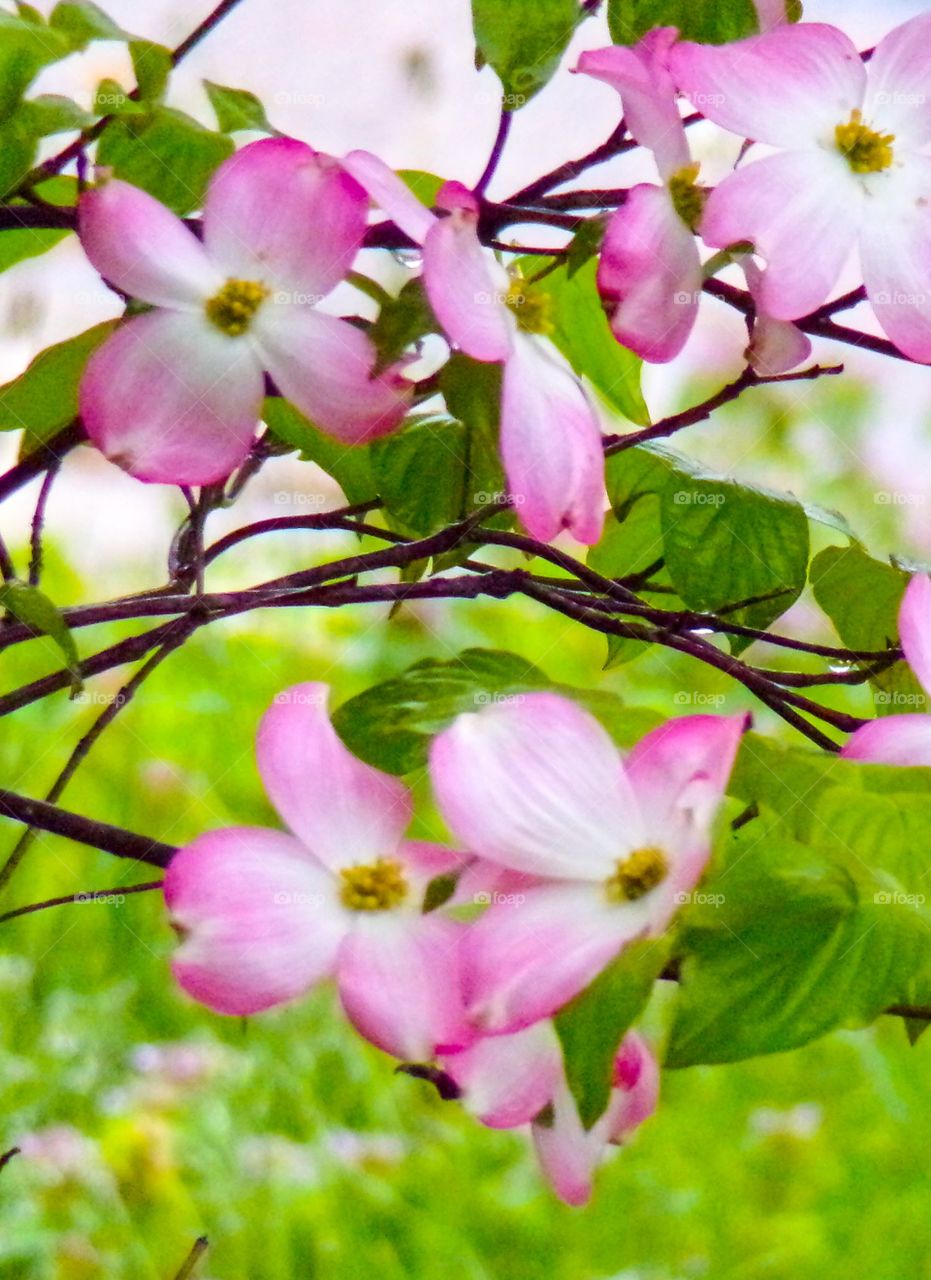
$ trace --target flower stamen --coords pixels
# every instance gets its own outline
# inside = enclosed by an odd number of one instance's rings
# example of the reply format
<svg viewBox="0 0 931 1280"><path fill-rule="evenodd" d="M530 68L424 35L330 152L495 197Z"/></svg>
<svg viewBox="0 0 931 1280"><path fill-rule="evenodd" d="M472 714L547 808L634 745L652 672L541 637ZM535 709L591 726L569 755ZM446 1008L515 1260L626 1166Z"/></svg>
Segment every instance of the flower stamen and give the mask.
<svg viewBox="0 0 931 1280"><path fill-rule="evenodd" d="M515 277L511 282L504 300L505 304L515 317L519 328L525 332L537 334L549 334L553 331L551 299L544 293L529 286L521 277Z"/></svg>
<svg viewBox="0 0 931 1280"><path fill-rule="evenodd" d="M608 901L615 904L639 900L660 884L668 876L669 868L667 859L662 850L653 845L636 850L625 858L617 860L614 873L604 882Z"/></svg>
<svg viewBox="0 0 931 1280"><path fill-rule="evenodd" d="M668 188L674 209L681 220L691 231L696 232L701 218L708 195L697 184L700 165L694 164L681 169L671 176L668 182Z"/></svg>
<svg viewBox="0 0 931 1280"><path fill-rule="evenodd" d="M340 870L340 897L343 905L352 910L361 911L382 911L396 907L407 897L409 887L402 865L394 860L380 858L371 865L357 865Z"/></svg>
<svg viewBox="0 0 931 1280"><path fill-rule="evenodd" d="M838 125L835 130L836 145L855 173L864 174L884 171L892 165L894 134L881 134L863 123L861 110L854 109L847 123Z"/></svg>
<svg viewBox="0 0 931 1280"><path fill-rule="evenodd" d="M261 282L231 278L227 280L215 296L208 300L205 307L208 320L222 332L232 337L238 337L247 332L258 309L269 294L268 288Z"/></svg>

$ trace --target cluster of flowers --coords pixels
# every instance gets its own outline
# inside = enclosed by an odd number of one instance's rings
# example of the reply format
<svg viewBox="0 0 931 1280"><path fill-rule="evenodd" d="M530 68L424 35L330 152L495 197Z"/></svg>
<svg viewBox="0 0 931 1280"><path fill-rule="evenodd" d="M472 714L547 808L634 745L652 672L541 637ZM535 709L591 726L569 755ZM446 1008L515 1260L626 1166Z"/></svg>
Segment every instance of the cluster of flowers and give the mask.
<svg viewBox="0 0 931 1280"><path fill-rule="evenodd" d="M173 958L173 973L187 993L216 1012L244 1017L301 996L321 981L334 978L345 1013L362 1036L429 1079L491 1127L531 1126L544 1170L561 1198L576 1205L588 1199L595 1167L608 1143L620 1143L656 1107L657 1064L643 1040L632 1032L619 1044L609 1107L592 1129L584 1129L565 1078L560 1045L550 1017L586 987L628 943L662 934L707 867L712 825L746 721L744 717L693 716L672 720L645 736L623 760L608 734L589 713L560 695L543 692L517 696L459 716L431 745L430 772L435 799L450 829L468 853L404 837L413 813L407 786L354 757L336 734L327 712L327 686L308 682L280 694L261 722L257 744L258 766L270 800L292 834L250 826L205 833L175 854L165 877L165 904L182 941Z"/></svg>
<svg viewBox="0 0 931 1280"><path fill-rule="evenodd" d="M434 313L451 344L477 360L502 363L501 450L508 486L528 532L547 542L565 528L584 544L599 540L605 502L600 422L591 399L547 338L551 323L533 285L508 273L478 238L480 200L458 181L445 183L431 212L378 157L355 151L340 162L292 139L277 138L248 145L218 169L205 200L202 240L157 201L123 181L104 180L80 200L80 235L91 262L117 290L154 308L121 326L92 359L83 382L80 407L89 434L107 456L142 480L189 485L219 482L244 460L260 418L266 378L324 431L352 445L398 428L414 398L404 358L382 369L365 330L316 307L348 274L364 241L370 198L423 250L423 279ZM612 47L583 54L577 69L616 88L633 139L654 154L662 184L637 184L607 224L597 281L616 339L649 361L668 362L680 352L694 325L704 277L699 241L742 265L756 310L748 359L767 375L785 371L807 358L811 344L792 322L824 304L857 244L867 295L884 330L907 357L931 363L931 99L931 13L892 30L865 63L845 33L823 24L776 25L759 36L719 47L680 41L674 28L655 29L636 48ZM678 97L684 94L704 118L775 153L742 164L710 192L697 182Z"/></svg>

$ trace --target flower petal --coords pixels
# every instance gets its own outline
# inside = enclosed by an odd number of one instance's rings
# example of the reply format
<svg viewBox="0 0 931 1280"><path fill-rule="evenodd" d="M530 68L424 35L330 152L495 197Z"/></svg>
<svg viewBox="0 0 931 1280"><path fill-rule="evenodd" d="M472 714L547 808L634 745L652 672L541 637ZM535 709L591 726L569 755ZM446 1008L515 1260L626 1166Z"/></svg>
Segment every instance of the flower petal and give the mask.
<svg viewBox="0 0 931 1280"><path fill-rule="evenodd" d="M368 336L349 322L305 306L262 307L256 318L254 332L268 370L282 395L292 402L322 430L347 444L363 443L394 430L411 407L412 385L400 376L398 365L374 374L377 354Z"/></svg>
<svg viewBox="0 0 931 1280"><path fill-rule="evenodd" d="M424 241L423 279L431 305L450 342L475 359L482 361L500 361L506 358L511 348L515 325L505 304L509 282L506 274L482 246L477 236L477 216L465 210L456 210L434 223Z"/></svg>
<svg viewBox="0 0 931 1280"><path fill-rule="evenodd" d="M767 263L758 296L761 307L775 319L791 320L810 312L825 302L855 244L866 196L840 153L795 151L766 157L730 174L710 195L701 223L702 238L713 247L725 247L749 239Z"/></svg>
<svg viewBox="0 0 931 1280"><path fill-rule="evenodd" d="M199 241L181 219L145 191L126 182L111 178L83 193L78 204L78 222L81 244L92 265L105 279L130 296L152 304L185 309L198 308L222 285L222 277L210 262Z"/></svg>
<svg viewBox="0 0 931 1280"><path fill-rule="evenodd" d="M919 573L912 577L905 591L898 616L900 638L906 659L924 689L931 692L931 581L926 573Z"/></svg>
<svg viewBox="0 0 931 1280"><path fill-rule="evenodd" d="M806 335L791 322L775 319L767 314L758 301L764 275L750 255L745 255L741 263L745 274L749 291L757 304L750 343L747 352L747 358L755 372L763 376L771 376L791 370L808 359L812 350L812 344Z"/></svg>
<svg viewBox="0 0 931 1280"><path fill-rule="evenodd" d="M918 149L931 140L931 96L928 89L931 84L931 13L925 12L894 28L878 44L868 65L868 86L864 108L864 119L878 131L895 133L896 143L909 149Z"/></svg>
<svg viewBox="0 0 931 1280"><path fill-rule="evenodd" d="M346 276L363 241L366 227L367 201L364 190L332 157L316 153L308 145L288 137L258 140L235 153L222 164L211 181L204 208L203 223L204 242L210 258L228 277L268 282L280 289L315 301L328 293Z"/></svg>
<svg viewBox="0 0 931 1280"><path fill-rule="evenodd" d="M397 858L403 864L415 898L420 903L429 884L438 877L461 877L476 861L469 855L442 845L425 841L405 840L398 846Z"/></svg>
<svg viewBox="0 0 931 1280"><path fill-rule="evenodd" d="M485 1033L497 1034L517 1031L553 1014L586 987L627 942L644 933L649 926L653 895L620 906L609 903L601 884L563 882L544 885L513 896L513 901L498 901L471 925L463 946L463 986L470 1020Z"/></svg>
<svg viewBox="0 0 931 1280"><path fill-rule="evenodd" d="M551 355L542 341L525 333L517 333L504 367L502 394L500 446L509 495L528 534L545 542L567 529L582 544L594 545L601 536L606 506L602 433L598 418L580 382L563 362Z"/></svg>
<svg viewBox="0 0 931 1280"><path fill-rule="evenodd" d="M347 155L342 162L343 166L364 189L375 204L407 235L418 244L423 244L428 232L437 220L435 215L416 197L404 181L378 157L364 150L355 150Z"/></svg>
<svg viewBox="0 0 931 1280"><path fill-rule="evenodd" d="M635 48L616 46L584 52L580 57L577 70L610 84L621 95L624 118L631 135L637 143L653 151L663 180L691 163L690 152L676 98L676 89L668 70L668 55L678 36L675 28L654 28Z"/></svg>
<svg viewBox="0 0 931 1280"><path fill-rule="evenodd" d="M842 31L824 24L807 23L779 27L761 35L719 46L681 42L669 54L671 73L678 87L703 115L736 135L776 146L794 149L833 144L836 125L847 122L853 110L862 108L866 85L866 72L856 47Z"/></svg>
<svg viewBox="0 0 931 1280"><path fill-rule="evenodd" d="M883 329L899 349L912 360L931 364L931 220L928 209L931 198L931 156L909 156L906 165L875 176L875 211L863 223L860 240L861 265L869 301Z"/></svg>
<svg viewBox="0 0 931 1280"><path fill-rule="evenodd" d="M478 712L462 714L431 744L430 769L436 799L449 826L466 847L513 870L550 877L599 880L610 873L617 858L642 844L645 832L637 802L621 767L618 752L608 734L592 716L567 699L554 693L532 693L487 706Z"/></svg>
<svg viewBox="0 0 931 1280"><path fill-rule="evenodd" d="M840 753L843 758L883 764L906 766L931 766L931 714L903 714L883 717L868 723L854 732Z"/></svg>
<svg viewBox="0 0 931 1280"><path fill-rule="evenodd" d="M533 1141L542 1171L558 1197L569 1206L580 1207L588 1202L592 1194L594 1175L605 1151L606 1141L599 1125L586 1132L567 1084L563 1080L555 1092L549 1124L539 1121L532 1126Z"/></svg>
<svg viewBox="0 0 931 1280"><path fill-rule="evenodd" d="M432 1059L437 1051L452 1050L469 1043L475 1035L465 1022L460 981L460 945L464 926L433 913L423 916L410 916L405 913L387 912L383 913L360 913L341 949L338 961L338 986L344 1009L358 1032L384 1051L407 1061L422 1062Z"/></svg>
<svg viewBox="0 0 931 1280"><path fill-rule="evenodd" d="M264 390L262 374L255 352L246 338L229 338L212 327L201 314L158 310L137 317L119 327L90 359L80 386L80 410L89 437L108 458L142 481L201 486L225 479L247 456L258 425Z"/></svg>
<svg viewBox="0 0 931 1280"><path fill-rule="evenodd" d="M702 289L701 261L696 240L676 212L666 189L641 183L630 191L626 202L610 217L598 266L598 288L608 309L613 333L619 342L650 362L662 363L674 359L681 351L694 326Z"/></svg>
<svg viewBox="0 0 931 1280"><path fill-rule="evenodd" d="M659 1094L659 1068L655 1057L647 1044L637 1033L631 1032L625 1036L614 1064L614 1086L610 1103L604 1118L604 1126L610 1142L620 1144L636 1129L656 1111Z"/></svg>
<svg viewBox="0 0 931 1280"><path fill-rule="evenodd" d="M698 715L672 719L641 738L625 761L625 770L647 825L647 842L661 845L672 863L669 879L663 886L663 898L672 892L688 890L698 881L711 853L711 827L726 788L740 741L750 722L747 715L730 716Z"/></svg>
<svg viewBox="0 0 931 1280"><path fill-rule="evenodd" d="M256 747L259 770L270 800L289 827L323 864L332 869L368 864L381 857L395 856L400 840L410 821L412 810L411 796L403 783L360 761L348 750L333 728L327 711L328 691L326 684L307 682L280 692L260 723Z"/></svg>
<svg viewBox="0 0 931 1280"><path fill-rule="evenodd" d="M510 1035L484 1037L460 1052L443 1056L438 1063L462 1091L462 1104L484 1124L492 1128L513 1128L531 1122L551 1101L562 1074L562 1055L560 1045L552 1023L541 1021L523 1031Z"/></svg>
<svg viewBox="0 0 931 1280"><path fill-rule="evenodd" d="M205 1006L224 1014L246 1016L297 997L332 972L345 928L344 915L334 904L330 878L291 836L261 828L239 827L207 833L176 853L165 874L164 893L171 920L184 938L172 961L174 975L185 991Z"/></svg>

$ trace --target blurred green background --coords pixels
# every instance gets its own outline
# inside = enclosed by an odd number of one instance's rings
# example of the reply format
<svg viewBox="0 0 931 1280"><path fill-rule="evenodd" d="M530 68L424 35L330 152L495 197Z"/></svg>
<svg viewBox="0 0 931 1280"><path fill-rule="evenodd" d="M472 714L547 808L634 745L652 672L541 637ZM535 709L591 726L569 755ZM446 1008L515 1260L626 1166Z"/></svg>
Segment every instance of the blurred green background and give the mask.
<svg viewBox="0 0 931 1280"><path fill-rule="evenodd" d="M173 940L158 892L59 908L0 925L2 1150L20 1142L24 1152L0 1172L0 1275L5 1280L170 1280L200 1233L211 1243L196 1273L203 1280L367 1279L468 1280L793 1280L814 1274L889 1280L931 1278L931 1230L925 1192L931 1121L927 1081L931 1036L909 1049L902 1026L890 1018L866 1032L836 1034L798 1052L742 1064L665 1074L660 1112L602 1172L593 1204L583 1211L561 1207L541 1181L525 1136L486 1131L419 1082L393 1075L393 1064L349 1032L326 989L295 1006L241 1023L199 1010L174 988L167 966ZM64 797L68 807L177 843L223 823L274 822L253 766L253 734L262 711L281 688L304 679L328 679L337 703L421 657L446 657L469 644L511 648L566 682L616 689L632 704L671 713L752 706L746 694L686 659L658 652L603 674L604 640L528 605L478 603L417 609L277 612L211 627L165 664L109 730ZM803 421L786 398L757 396L752 416L741 406L694 435L698 453L721 466L734 433L741 431L741 474L778 485L803 473L806 497L868 516L867 544L876 555L908 542L897 504L874 498L873 479L849 465L834 433L840 423L853 443L870 420L867 396L840 380L824 385ZM0 748L4 785L41 795L122 677L115 672L90 683L82 701L58 695L4 720ZM71 892L118 887L151 878L151 871L41 836L10 887L2 908ZM353 540L309 534L244 547L219 565L214 585L233 585L330 557ZM46 588L63 605L108 592L106 561L90 587L68 566L61 546L50 546ZM55 665L39 641L3 655L3 690ZM791 623L805 634L831 636L805 600ZM670 991L661 991L648 1012L649 1030L660 1040ZM78 635L84 655L121 633L111 629ZM418 813L419 835L442 835L426 802ZM855 689L838 696L852 709L868 710L868 694ZM4 858L18 832L2 823ZM758 726L784 731L756 707Z"/></svg>

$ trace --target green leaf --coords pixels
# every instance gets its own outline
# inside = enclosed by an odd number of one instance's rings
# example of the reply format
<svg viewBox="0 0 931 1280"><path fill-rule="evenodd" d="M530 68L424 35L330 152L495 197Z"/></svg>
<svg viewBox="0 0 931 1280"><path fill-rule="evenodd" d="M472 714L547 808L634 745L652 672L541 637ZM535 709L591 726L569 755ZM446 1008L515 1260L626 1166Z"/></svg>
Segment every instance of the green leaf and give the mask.
<svg viewBox="0 0 931 1280"><path fill-rule="evenodd" d="M26 128L18 114L0 124L0 197L6 196L17 188L31 170L37 154L37 136Z"/></svg>
<svg viewBox="0 0 931 1280"><path fill-rule="evenodd" d="M59 243L70 233L66 230L23 228L4 230L0 235L0 273L19 262L45 253ZM68 177L56 177L38 185L35 190L45 201L65 207L74 207L77 196L77 184L75 179Z"/></svg>
<svg viewBox="0 0 931 1280"><path fill-rule="evenodd" d="M128 45L137 82L138 97L144 103L159 103L164 95L173 66L171 50L160 44L144 40L135 39Z"/></svg>
<svg viewBox="0 0 931 1280"><path fill-rule="evenodd" d="M612 40L618 44L634 44L654 27L677 26L683 39L707 43L725 43L747 37L759 31L759 20L753 0L608 0L608 22Z"/></svg>
<svg viewBox="0 0 931 1280"><path fill-rule="evenodd" d="M624 1036L646 1006L655 981L668 963L671 947L669 937L637 942L627 947L596 977L592 983L555 1016L554 1024L562 1046L566 1077L584 1126L587 1130L599 1119L608 1105L616 1056Z"/></svg>
<svg viewBox="0 0 931 1280"><path fill-rule="evenodd" d="M37 137L42 137L70 131L80 131L94 122L96 117L85 111L72 99L58 95L40 95L22 103L16 117L27 131Z"/></svg>
<svg viewBox="0 0 931 1280"><path fill-rule="evenodd" d="M397 171L397 176L401 178L417 198L428 208L432 207L441 188L446 180L426 171L403 169Z"/></svg>
<svg viewBox="0 0 931 1280"><path fill-rule="evenodd" d="M257 96L249 91L226 86L204 79L204 86L217 119L219 129L225 133L241 131L254 131L272 134L277 132L267 119L265 108Z"/></svg>
<svg viewBox="0 0 931 1280"><path fill-rule="evenodd" d="M264 400L263 419L276 437L301 452L303 459L314 462L335 479L342 489L348 503L353 505L367 502L377 497L378 489L372 473L369 448L361 445L347 445L320 431L289 402L281 398L275 397Z"/></svg>
<svg viewBox="0 0 931 1280"><path fill-rule="evenodd" d="M467 430L469 483L464 514L483 506L502 500L506 497L506 483L498 452L501 382L501 368L499 364L478 362L465 355L458 354L451 357L440 373L440 386L449 411ZM437 568L444 568L461 562L473 549L465 546L437 559ZM513 513L504 511L489 518L486 523L489 528L506 528L513 522Z"/></svg>
<svg viewBox="0 0 931 1280"><path fill-rule="evenodd" d="M557 69L562 56L582 16L578 0L509 0L505 5L499 0L472 0L472 13L476 44L482 61L493 68L502 82L505 110L515 110L521 107L548 82Z"/></svg>
<svg viewBox="0 0 931 1280"><path fill-rule="evenodd" d="M569 243L566 256L566 268L570 279L582 267L600 252L607 224L606 218L602 216L586 218L581 224Z"/></svg>
<svg viewBox="0 0 931 1280"><path fill-rule="evenodd" d="M0 606L11 616L28 627L35 634L48 636L60 650L72 679L72 696L80 691L83 686L79 670L80 662L74 638L61 613L51 600L37 588L20 582L7 582L0 585Z"/></svg>
<svg viewBox="0 0 931 1280"><path fill-rule="evenodd" d="M860 651L881 651L897 643L898 631L897 615L909 576L908 572L868 556L858 545L845 548L827 547L812 559L810 577L816 601L831 620L845 647ZM922 688L905 662L899 662L879 673L871 679L877 711L879 715L924 710L926 702Z"/></svg>
<svg viewBox="0 0 931 1280"><path fill-rule="evenodd" d="M69 42L58 32L37 24L34 20L0 11L0 122L6 120L16 109L24 92L42 67L64 58L72 50ZM0 163L0 172L5 172L7 166Z"/></svg>
<svg viewBox="0 0 931 1280"><path fill-rule="evenodd" d="M113 170L115 176L141 187L177 213L186 214L202 205L208 182L216 169L234 150L232 140L225 135L206 129L185 114L166 107L159 107L151 112L118 116L109 122L101 137L97 154L98 163Z"/></svg>
<svg viewBox="0 0 931 1280"><path fill-rule="evenodd" d="M372 471L386 510L399 530L417 537L425 536L459 520L490 498L479 486L488 482L489 468L497 465L495 455L490 458L482 450L482 442L468 426L454 419L442 417L427 417L414 420L402 431L373 442L371 448Z"/></svg>
<svg viewBox="0 0 931 1280"><path fill-rule="evenodd" d="M532 285L533 290L548 296L552 300L553 342L568 360L577 374L586 378L612 408L643 427L650 424L649 414L641 392L642 361L615 340L602 307L596 284L596 263L591 260L579 266L571 277L566 267L560 267ZM528 269L525 259L522 268Z"/></svg>
<svg viewBox="0 0 931 1280"><path fill-rule="evenodd" d="M798 1047L839 1026L865 1026L893 1004L927 1005L931 999L931 915L926 898L926 852L931 836L931 798L924 796L879 797L833 787L818 800L819 827L827 844L816 847L755 832L753 822L732 838L728 865L703 889L700 902L685 912L682 923L682 982L667 1057L669 1067L724 1062Z"/></svg>
<svg viewBox="0 0 931 1280"><path fill-rule="evenodd" d="M72 338L48 348L39 354L19 377L0 388L0 431L25 430L24 451L30 451L72 420L77 415L79 383L88 359L114 329L116 323L108 320Z"/></svg>
<svg viewBox="0 0 931 1280"><path fill-rule="evenodd" d="M105 78L98 84L95 94L93 108L98 117L125 114L143 116L147 114L148 106L136 101L120 83L110 78Z"/></svg>
<svg viewBox="0 0 931 1280"><path fill-rule="evenodd" d="M426 765L430 740L462 712L477 711L488 704L538 690L552 690L573 698L597 716L620 745L628 748L661 719L653 713L625 708L615 693L581 690L554 683L538 668L516 654L496 650L468 649L452 660L424 660L394 678L373 687L343 704L334 715L334 725L352 751L370 764L394 774L405 774Z"/></svg>
<svg viewBox="0 0 931 1280"><path fill-rule="evenodd" d="M73 49L83 49L90 42L96 40L126 41L130 38L127 32L112 20L106 13L90 0L62 0L53 10L49 19L49 26L67 37Z"/></svg>
<svg viewBox="0 0 931 1280"><path fill-rule="evenodd" d="M598 544L590 549L587 558L588 565L606 578L621 579L644 572L663 557L663 544L658 496L652 493L642 495L624 508L622 518L612 514L607 515L602 536ZM607 658L604 669L611 669L642 655L648 646L639 639L608 635L607 640ZM650 578L651 585L669 586L669 576L662 568ZM662 601L664 607L673 608L679 603L674 595L663 594Z"/></svg>
<svg viewBox="0 0 931 1280"><path fill-rule="evenodd" d="M420 277L406 283L396 298L392 298L381 306L378 316L369 333L378 353L377 371L381 371L396 361L400 355L426 335L437 330L437 324Z"/></svg>

